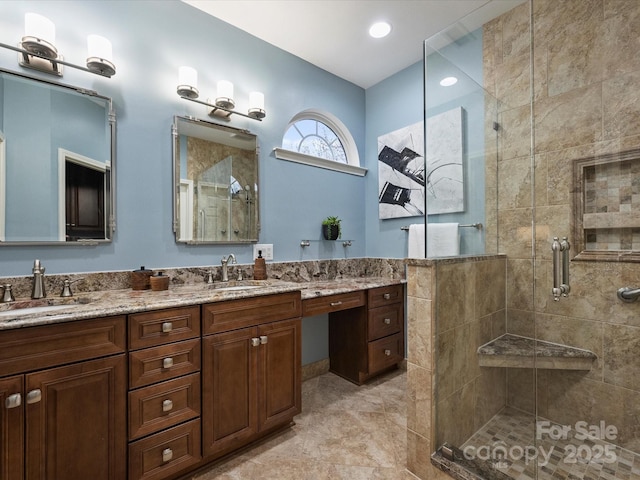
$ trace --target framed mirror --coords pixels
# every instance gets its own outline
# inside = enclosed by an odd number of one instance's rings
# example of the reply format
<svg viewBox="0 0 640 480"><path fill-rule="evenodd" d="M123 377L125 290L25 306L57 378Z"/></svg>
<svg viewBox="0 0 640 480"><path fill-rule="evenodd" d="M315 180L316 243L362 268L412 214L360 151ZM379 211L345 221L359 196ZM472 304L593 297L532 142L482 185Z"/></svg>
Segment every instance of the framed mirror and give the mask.
<svg viewBox="0 0 640 480"><path fill-rule="evenodd" d="M173 226L177 242L192 244L233 243L250 243L258 241L259 225L258 181L258 153L257 136L247 131L191 118L175 116L173 130L174 215Z"/></svg>
<svg viewBox="0 0 640 480"><path fill-rule="evenodd" d="M0 69L0 245L44 244L65 245L95 244L110 241L115 230L114 200L115 156L115 117L111 99L84 89L59 84Z"/></svg>

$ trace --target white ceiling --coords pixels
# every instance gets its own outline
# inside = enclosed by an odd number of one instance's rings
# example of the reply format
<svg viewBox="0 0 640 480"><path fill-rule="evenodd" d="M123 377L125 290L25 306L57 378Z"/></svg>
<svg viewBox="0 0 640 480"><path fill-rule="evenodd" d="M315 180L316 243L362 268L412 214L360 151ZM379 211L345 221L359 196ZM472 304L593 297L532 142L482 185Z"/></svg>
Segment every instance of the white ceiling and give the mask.
<svg viewBox="0 0 640 480"><path fill-rule="evenodd" d="M512 8L524 0L181 0L195 7L340 77L362 87L367 88L421 60L423 53L423 41L438 33L461 18L473 12L475 25L466 25L466 31L479 27L481 23ZM370 24L381 20L387 20L393 26L390 35L382 39L371 38L368 34Z"/></svg>

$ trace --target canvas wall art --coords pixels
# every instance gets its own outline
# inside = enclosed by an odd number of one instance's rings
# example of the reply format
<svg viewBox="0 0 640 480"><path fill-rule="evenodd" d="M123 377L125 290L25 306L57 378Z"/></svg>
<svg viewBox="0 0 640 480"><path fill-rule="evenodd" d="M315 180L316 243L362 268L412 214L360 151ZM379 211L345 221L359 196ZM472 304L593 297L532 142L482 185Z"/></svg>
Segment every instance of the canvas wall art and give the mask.
<svg viewBox="0 0 640 480"><path fill-rule="evenodd" d="M459 107L427 119L427 158L425 170L424 149L424 134L423 121L378 137L379 194L379 218L384 219L424 215L426 202L429 214L434 214L464 211L464 197L462 149L462 108Z"/></svg>

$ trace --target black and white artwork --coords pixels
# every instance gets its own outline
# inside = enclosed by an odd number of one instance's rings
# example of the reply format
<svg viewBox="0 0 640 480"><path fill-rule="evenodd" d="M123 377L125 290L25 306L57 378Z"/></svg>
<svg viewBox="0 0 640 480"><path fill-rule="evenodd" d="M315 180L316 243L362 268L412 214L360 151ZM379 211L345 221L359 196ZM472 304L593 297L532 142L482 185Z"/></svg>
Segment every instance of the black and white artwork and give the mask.
<svg viewBox="0 0 640 480"><path fill-rule="evenodd" d="M427 119L427 155L425 172L423 121L378 137L379 195L379 218L383 219L425 215L425 194L428 214L438 214L464 211L464 196L462 150L462 108L458 107Z"/></svg>
<svg viewBox="0 0 640 480"><path fill-rule="evenodd" d="M378 138L379 193L379 218L383 219L424 215L424 177L424 142L423 123L420 122L384 135Z"/></svg>

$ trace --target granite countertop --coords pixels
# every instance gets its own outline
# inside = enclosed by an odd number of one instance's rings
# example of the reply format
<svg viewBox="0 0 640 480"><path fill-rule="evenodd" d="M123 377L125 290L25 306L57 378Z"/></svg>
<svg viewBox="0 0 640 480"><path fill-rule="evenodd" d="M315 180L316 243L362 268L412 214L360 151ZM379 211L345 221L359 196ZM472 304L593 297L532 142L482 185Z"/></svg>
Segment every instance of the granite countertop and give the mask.
<svg viewBox="0 0 640 480"><path fill-rule="evenodd" d="M56 296L39 300L19 299L10 303L0 303L0 331L24 327L51 324L100 317L133 313L157 309L194 305L296 291L300 291L302 300L318 297L397 284L406 283L403 279L380 277L355 277L320 281L294 282L278 280L255 280L220 282L212 284L198 283L175 286L170 285L168 290L161 291L125 289L97 291L85 293L79 292L72 297L64 298Z"/></svg>

